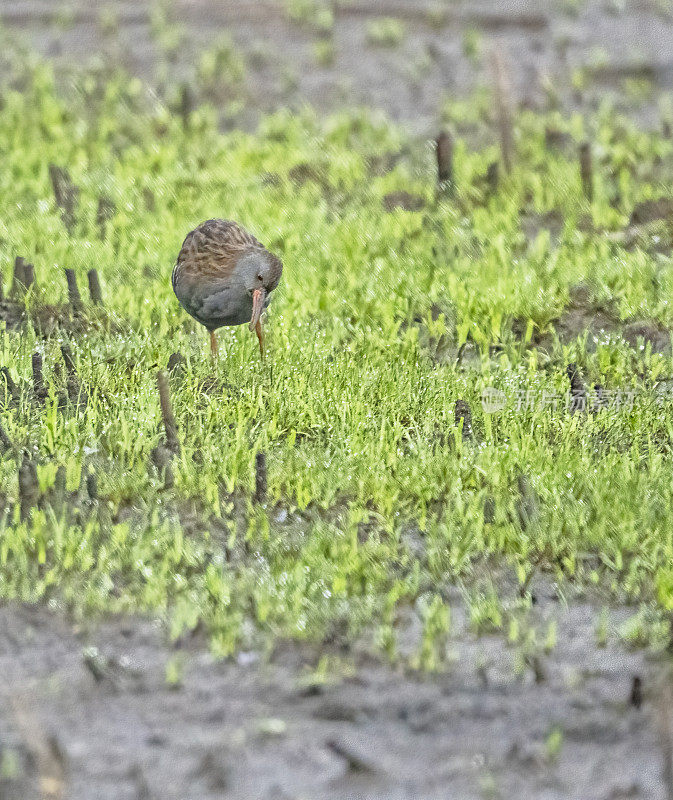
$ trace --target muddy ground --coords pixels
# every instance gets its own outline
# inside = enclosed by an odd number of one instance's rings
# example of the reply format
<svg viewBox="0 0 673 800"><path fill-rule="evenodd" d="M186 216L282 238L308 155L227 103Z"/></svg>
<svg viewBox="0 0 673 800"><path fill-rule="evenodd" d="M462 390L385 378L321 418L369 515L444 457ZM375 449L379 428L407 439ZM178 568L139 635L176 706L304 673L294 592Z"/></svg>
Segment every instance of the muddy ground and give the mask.
<svg viewBox="0 0 673 800"><path fill-rule="evenodd" d="M421 676L373 658L367 649L332 652L296 645L281 646L268 660L248 652L231 661L215 662L203 641L167 643L160 621L134 618L77 626L58 610L4 604L0 613L0 800L55 798L78 800L206 800L210 798L364 799L513 798L544 800L671 800L673 793L672 709L665 690L667 661L627 647L616 632L635 609L612 609L605 646L599 646L600 603L577 599L562 603L552 585L537 587L533 617L541 632L555 618L558 642L550 653L529 661L502 634L474 635L458 594L453 602L449 669L435 676ZM443 103L489 81L488 58L473 59L464 51L467 31L478 30L483 54L494 43L508 60L517 101L534 106L545 103L544 76L555 86L565 107L587 107L628 79L646 79L652 89L628 107L648 124L658 119L657 100L673 85L673 18L662 13L665 3L652 2L483 2L357 1L337 6L332 66L319 66L313 53L317 33L289 21L274 2L179 0L173 5L184 38L163 75L147 0L107 3L0 0L0 16L5 30L63 68L102 59L120 63L164 92L182 80L193 81L199 54L227 29L247 61L240 124L253 125L261 112L310 103L324 113L355 104L378 109L423 135L436 129ZM377 15L402 17L406 32L398 48L367 44L366 23ZM308 678L324 654L340 658L344 666L324 685ZM418 647L419 624L411 614L401 638L403 654ZM572 71L591 65L591 83L580 93L571 88ZM446 26L432 21L437 6L449 9ZM113 7L118 22L112 36L104 8Z"/></svg>
<svg viewBox="0 0 673 800"><path fill-rule="evenodd" d="M655 122L659 97L673 85L673 64L670 47L673 36L673 6L666 0L355 0L336 2L333 32L334 58L332 64L319 64L314 48L320 37L311 25L292 22L283 8L285 0L174 0L169 20L179 31L178 46L166 56L152 31L152 0L59 0L0 0L0 19L9 35L21 37L33 50L52 59L60 67L78 63L118 62L169 96L182 79L193 83L201 54L225 32L230 33L247 67L244 79L220 100L239 99L242 105L235 124L253 124L261 112L308 103L325 113L348 105L381 110L419 134L435 130L444 102L492 83L489 53L494 46L501 52L509 70L516 101L531 106L542 106L549 100L544 86L551 87L564 107L589 107L609 92L645 121ZM371 43L367 28L372 20L394 16L404 23L403 39L396 47ZM636 98L624 93L625 80L645 80L649 88ZM585 88L572 87L573 72L584 67L589 71Z"/></svg>
<svg viewBox="0 0 673 800"><path fill-rule="evenodd" d="M351 651L327 683L308 679L321 653L300 645L280 647L265 664L256 653L242 653L236 661L216 662L200 642L167 645L157 621L137 619L113 620L79 630L48 609L13 605L0 607L0 797L7 800L48 797L82 800L204 800L212 798L268 798L344 800L531 798L589 800L670 799L670 732L664 719L670 702L661 688L665 664L619 642L616 631L633 611L612 610L604 647L597 644L598 605L575 600L565 607L551 585L536 588L535 624L543 631L551 618L557 621L557 645L550 654L525 664L517 647L507 645L502 635L474 636L457 597L453 606L450 667L439 675L423 676L386 665L362 652ZM403 636L402 652L418 645L419 629L411 619ZM166 682L168 664L179 664L176 686Z"/></svg>

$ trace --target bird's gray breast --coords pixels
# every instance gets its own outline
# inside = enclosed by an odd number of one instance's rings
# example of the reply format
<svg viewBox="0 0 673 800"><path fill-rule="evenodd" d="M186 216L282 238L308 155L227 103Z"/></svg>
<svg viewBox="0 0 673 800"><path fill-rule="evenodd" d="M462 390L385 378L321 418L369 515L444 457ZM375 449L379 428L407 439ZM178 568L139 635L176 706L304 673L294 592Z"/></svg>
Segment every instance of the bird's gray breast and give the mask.
<svg viewBox="0 0 673 800"><path fill-rule="evenodd" d="M238 325L249 321L252 314L252 299L248 292L241 286L229 284L223 287L214 286L205 289L194 310L193 316L205 326L211 330L224 326Z"/></svg>
<svg viewBox="0 0 673 800"><path fill-rule="evenodd" d="M201 286L195 291L180 292L178 287L176 293L181 304L188 313L209 330L214 330L220 327L237 325L249 322L252 315L252 297L242 286L235 284L229 284L225 286L212 285L206 286ZM265 309L270 301L268 296L265 303Z"/></svg>

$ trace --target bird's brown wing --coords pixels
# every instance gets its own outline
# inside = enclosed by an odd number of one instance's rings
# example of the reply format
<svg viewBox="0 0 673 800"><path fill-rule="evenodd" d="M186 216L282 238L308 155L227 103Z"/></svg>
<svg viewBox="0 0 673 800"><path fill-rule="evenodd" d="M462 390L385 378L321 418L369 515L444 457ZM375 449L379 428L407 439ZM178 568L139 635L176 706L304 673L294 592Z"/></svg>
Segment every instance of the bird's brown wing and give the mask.
<svg viewBox="0 0 673 800"><path fill-rule="evenodd" d="M187 235L182 245L172 276L172 282L174 290L178 282L188 278L205 280L203 281L226 279L233 270L239 257L248 249L264 249L260 242L251 234L235 222L221 219L212 219L201 224Z"/></svg>

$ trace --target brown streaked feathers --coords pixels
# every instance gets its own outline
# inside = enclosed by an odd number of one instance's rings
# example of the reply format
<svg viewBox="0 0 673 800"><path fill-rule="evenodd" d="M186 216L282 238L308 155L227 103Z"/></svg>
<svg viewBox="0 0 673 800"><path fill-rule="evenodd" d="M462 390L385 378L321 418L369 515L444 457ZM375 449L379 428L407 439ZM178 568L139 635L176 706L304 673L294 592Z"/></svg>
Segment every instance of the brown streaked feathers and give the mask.
<svg viewBox="0 0 673 800"><path fill-rule="evenodd" d="M174 287L181 276L195 273L203 277L226 277L233 271L237 260L246 250L253 249L265 250L262 244L251 234L235 222L221 219L212 219L204 222L187 235L182 245L173 273L172 281Z"/></svg>

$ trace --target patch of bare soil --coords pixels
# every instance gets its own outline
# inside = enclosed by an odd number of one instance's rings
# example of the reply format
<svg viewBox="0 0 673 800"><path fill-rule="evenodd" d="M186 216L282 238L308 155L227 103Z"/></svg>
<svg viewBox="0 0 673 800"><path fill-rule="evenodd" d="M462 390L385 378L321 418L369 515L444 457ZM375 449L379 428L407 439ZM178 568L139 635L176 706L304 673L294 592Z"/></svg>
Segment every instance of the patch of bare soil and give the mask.
<svg viewBox="0 0 673 800"><path fill-rule="evenodd" d="M244 113L236 122L254 124L260 113L284 107L298 108L307 102L325 113L344 106L364 106L385 111L390 117L422 133L435 130L445 100L466 95L492 80L487 55L493 45L502 51L509 68L515 99L530 108L545 105L550 96L572 106L591 107L612 91L617 101L653 121L658 119L657 95L671 87L673 70L668 54L673 30L673 17L661 2L606 2L600 0L572 3L555 0L460 0L448 3L431 0L368 0L333 3L334 23L329 35L334 54L331 60L318 60L315 47L320 35L308 16L292 21L282 0L222 0L178 0L170 6L168 24L179 26L179 46L169 53L161 52L160 36L153 34L152 0L106 0L93 4L84 0L56 3L51 0L0 0L0 20L11 36L22 34L33 49L53 60L58 67L104 60L123 65L169 95L184 81L198 85L196 68L204 51L216 44L223 34L230 35L246 64L246 75L234 88L237 95L245 98ZM386 16L399 19L404 34L397 46L378 46L368 33L371 23ZM652 90L640 99L628 98L623 90L625 80L645 81ZM571 75L577 69L587 69L590 79L581 91L571 87Z"/></svg>
<svg viewBox="0 0 673 800"><path fill-rule="evenodd" d="M557 210L551 210L544 213L527 212L522 214L520 222L522 231L528 241L534 240L542 230L548 231L551 239L554 244L558 244L565 223L562 213Z"/></svg>
<svg viewBox="0 0 673 800"><path fill-rule="evenodd" d="M622 230L603 233L608 239L628 249L639 248L654 253L660 253L670 256L673 251L673 198L661 197L654 200L647 200L636 205L631 214L627 226Z"/></svg>
<svg viewBox="0 0 673 800"><path fill-rule="evenodd" d="M84 314L74 313L69 305L39 305L27 311L22 304L9 301L5 301L0 304L0 319L9 329L18 328L30 321L39 336L48 337L59 331L73 335L81 335L96 330L118 331L121 327L101 312Z"/></svg>
<svg viewBox="0 0 673 800"><path fill-rule="evenodd" d="M650 200L639 203L634 208L631 214L629 222L630 225L641 225L660 220L664 220L673 221L673 198L662 197L655 200Z"/></svg>
<svg viewBox="0 0 673 800"><path fill-rule="evenodd" d="M621 337L635 350L650 345L652 352L666 353L671 351L671 332L656 322L649 320L633 320L621 322L601 309L590 308L579 306L571 306L563 312L560 318L552 323L555 331L561 342L565 344L588 332L587 345L590 351L594 349L597 343L608 338L617 339ZM543 345L548 342L548 337L543 337L539 344Z"/></svg>
<svg viewBox="0 0 673 800"><path fill-rule="evenodd" d="M98 274L95 269L90 270L88 275L91 303L87 309L82 301L74 271L66 269L66 282L68 286L69 304L52 304L44 302L45 294L35 282L34 266L18 255L15 259L11 288L7 298L2 291L2 280L0 280L0 321L4 322L7 328L18 328L28 323L32 325L38 335L47 337L58 331L74 334L83 334L95 330L105 330L111 333L122 331L121 325L106 312L102 304L102 296ZM29 300L28 292L32 293Z"/></svg>
<svg viewBox="0 0 673 800"><path fill-rule="evenodd" d="M630 614L625 608L612 611L605 646L597 647L597 608L583 601L561 606L551 586L536 588L535 625L544 631L552 618L557 624L557 644L549 655L530 658L505 643L501 635L474 636L458 599L454 607L450 651L453 660L445 673L425 677L381 664L364 653L351 652L349 668L336 669L326 682L308 678L320 654L300 645L281 646L267 664L255 653L242 653L235 661L217 662L197 643L166 644L157 622L120 618L90 630L78 629L47 609L10 604L0 608L0 665L4 678L0 692L0 794L5 800L47 796L86 800L250 798L383 799L397 798L481 800L485 797L664 800L667 796L662 746L659 679L664 665L620 644L613 631ZM418 646L420 623L411 616L399 643L402 650Z"/></svg>
<svg viewBox="0 0 673 800"><path fill-rule="evenodd" d="M410 211L419 211L426 207L425 199L419 195L415 195L405 191L397 191L385 195L383 198L383 204L386 211L391 212L397 209L402 209Z"/></svg>
<svg viewBox="0 0 673 800"><path fill-rule="evenodd" d="M613 308L593 303L588 286L581 284L571 290L570 301L559 317L550 323L555 335L563 345L587 334L587 349L593 351L599 341L623 338L634 350L650 345L652 352L671 353L671 331L656 321L643 319L620 320ZM555 339L551 331L543 331L533 337L532 345L549 349L553 348ZM513 320L513 330L516 336L524 335L526 322L522 320Z"/></svg>

